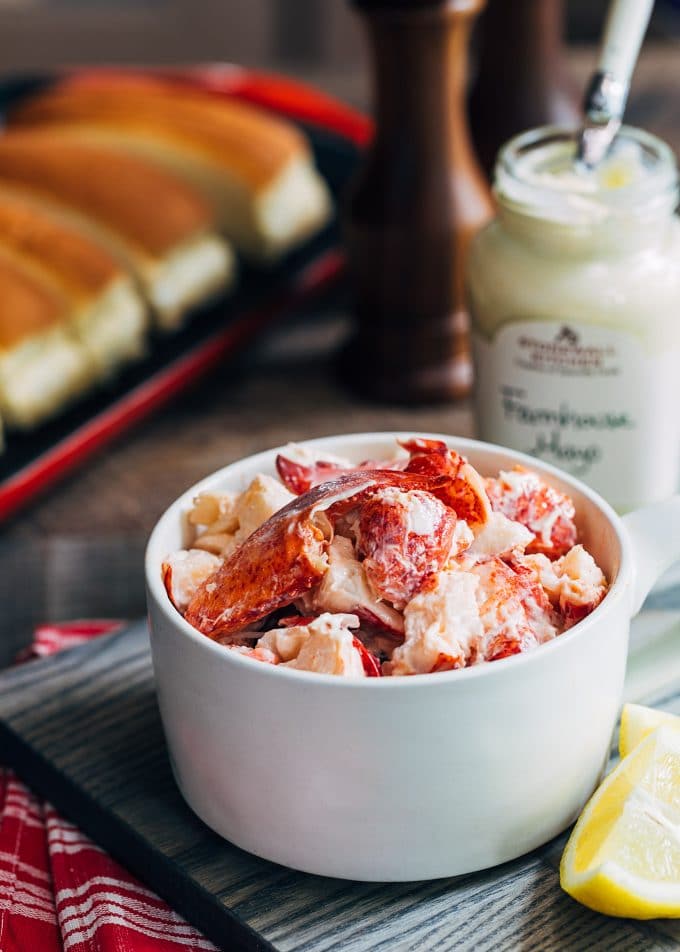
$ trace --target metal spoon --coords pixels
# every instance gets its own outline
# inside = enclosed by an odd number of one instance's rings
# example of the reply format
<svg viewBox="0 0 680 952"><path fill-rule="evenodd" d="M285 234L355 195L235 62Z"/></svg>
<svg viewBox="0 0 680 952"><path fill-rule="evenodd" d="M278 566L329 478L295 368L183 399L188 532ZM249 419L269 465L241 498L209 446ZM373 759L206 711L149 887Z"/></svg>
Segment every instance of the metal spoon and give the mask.
<svg viewBox="0 0 680 952"><path fill-rule="evenodd" d="M621 125L630 86L630 81L653 8L654 0L612 0L609 8L598 67L589 84L584 103L585 121L579 137L577 157L579 163L590 170L599 164L606 155Z"/></svg>

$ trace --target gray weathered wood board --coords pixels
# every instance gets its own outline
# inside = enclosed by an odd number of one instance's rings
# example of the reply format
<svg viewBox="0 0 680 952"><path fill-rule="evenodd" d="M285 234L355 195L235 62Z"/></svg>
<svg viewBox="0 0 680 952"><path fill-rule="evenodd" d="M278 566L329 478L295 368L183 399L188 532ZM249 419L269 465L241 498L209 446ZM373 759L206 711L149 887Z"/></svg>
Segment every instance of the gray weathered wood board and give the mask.
<svg viewBox="0 0 680 952"><path fill-rule="evenodd" d="M156 705L146 629L141 622L120 634L104 638L54 657L7 671L0 676L0 761L12 766L31 785L224 949L330 950L520 950L617 950L621 952L679 948L680 930L672 923L639 923L602 917L576 904L560 890L556 869L564 838L532 854L491 871L445 880L394 885L351 883L297 873L250 856L217 837L194 816L179 795L171 775ZM680 711L680 698L670 692L662 706Z"/></svg>

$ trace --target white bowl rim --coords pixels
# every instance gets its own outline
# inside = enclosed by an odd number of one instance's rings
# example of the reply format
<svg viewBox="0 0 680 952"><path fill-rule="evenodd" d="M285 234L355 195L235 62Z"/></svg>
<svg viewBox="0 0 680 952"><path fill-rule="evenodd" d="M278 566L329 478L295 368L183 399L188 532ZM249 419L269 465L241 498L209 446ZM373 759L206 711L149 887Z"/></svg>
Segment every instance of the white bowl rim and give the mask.
<svg viewBox="0 0 680 952"><path fill-rule="evenodd" d="M602 601L588 616L568 630L534 649L504 658L443 672L410 675L406 677L347 678L268 664L232 651L197 630L180 615L170 601L162 581L162 573L153 553L168 524L178 518L198 493L210 490L227 476L230 470L245 463L256 464L258 460L271 464L272 459L287 446L282 445L236 460L204 477L179 496L161 515L150 535L145 552L145 572L147 589L170 624L186 635L199 650L214 652L228 664L243 666L250 672L258 671L264 677L287 678L309 686L313 683L326 685L336 690L412 690L424 687L497 676L506 671L519 670L522 665L536 664L563 650L566 644L588 636L588 632L614 603L624 597L631 581L634 567L629 539L620 518L606 500L579 480L556 467L523 453L496 444L448 434L422 432L414 430L347 433L296 441L296 446L320 446L332 452L334 443L344 443L355 438L359 444L392 439L396 441L417 438L442 440L461 453L479 451L505 455L512 464L520 464L572 486L592 503L615 530L621 555L618 573Z"/></svg>

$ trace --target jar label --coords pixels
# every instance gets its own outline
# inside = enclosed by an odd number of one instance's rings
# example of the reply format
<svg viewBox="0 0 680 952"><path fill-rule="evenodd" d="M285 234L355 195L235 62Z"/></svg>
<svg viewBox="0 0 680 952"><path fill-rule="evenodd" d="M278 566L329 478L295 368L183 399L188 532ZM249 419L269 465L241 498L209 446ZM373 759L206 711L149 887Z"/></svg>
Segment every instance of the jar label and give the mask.
<svg viewBox="0 0 680 952"><path fill-rule="evenodd" d="M680 458L680 355L671 348L661 354L647 354L638 338L625 332L597 326L540 321L513 321L503 325L491 341L475 333L473 340L477 378L476 401L481 438L532 454L584 480L618 508L625 509L667 496L676 491Z"/></svg>

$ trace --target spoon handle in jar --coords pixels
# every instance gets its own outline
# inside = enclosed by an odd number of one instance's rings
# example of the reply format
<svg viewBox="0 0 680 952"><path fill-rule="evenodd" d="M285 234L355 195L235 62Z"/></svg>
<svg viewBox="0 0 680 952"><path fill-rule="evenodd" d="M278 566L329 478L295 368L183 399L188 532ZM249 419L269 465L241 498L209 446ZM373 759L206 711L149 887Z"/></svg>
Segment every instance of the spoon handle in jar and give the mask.
<svg viewBox="0 0 680 952"><path fill-rule="evenodd" d="M619 118L623 112L631 78L652 11L654 0L613 0L610 6L606 23L598 71L611 77L622 88Z"/></svg>
<svg viewBox="0 0 680 952"><path fill-rule="evenodd" d="M588 87L584 103L585 121L579 137L577 153L578 167L590 170L599 164L607 153L620 127L628 95L631 77L649 20L654 0L612 0L607 19L599 63Z"/></svg>

